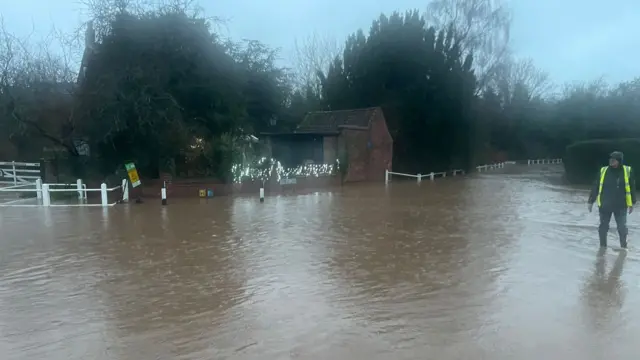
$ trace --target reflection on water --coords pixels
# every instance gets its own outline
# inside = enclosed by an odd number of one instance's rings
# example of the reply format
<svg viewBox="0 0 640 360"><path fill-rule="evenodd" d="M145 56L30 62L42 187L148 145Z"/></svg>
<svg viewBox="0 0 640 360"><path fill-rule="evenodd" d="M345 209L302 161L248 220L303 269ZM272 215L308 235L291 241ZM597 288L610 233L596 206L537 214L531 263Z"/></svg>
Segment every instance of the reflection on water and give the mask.
<svg viewBox="0 0 640 360"><path fill-rule="evenodd" d="M413 359L436 353L438 359L537 359L543 356L572 359L636 359L633 340L640 334L638 323L640 297L624 278L638 276L636 255L609 252L597 254L596 218L584 212L584 191L548 186L549 171L542 176L533 167L429 183L399 182L386 187L376 184L352 186L337 192L269 197L261 204L254 197L172 201L165 208L154 202L104 208L0 209L0 351L5 359Z"/></svg>
<svg viewBox="0 0 640 360"><path fill-rule="evenodd" d="M612 325L611 322L617 318L623 307L624 297L626 292L621 277L627 253L627 251L619 251L617 255L614 263L609 272L607 274L607 261L606 250L600 249L595 262L594 270L586 283L583 292L584 299L588 313L588 317L591 325L598 328L602 331Z"/></svg>

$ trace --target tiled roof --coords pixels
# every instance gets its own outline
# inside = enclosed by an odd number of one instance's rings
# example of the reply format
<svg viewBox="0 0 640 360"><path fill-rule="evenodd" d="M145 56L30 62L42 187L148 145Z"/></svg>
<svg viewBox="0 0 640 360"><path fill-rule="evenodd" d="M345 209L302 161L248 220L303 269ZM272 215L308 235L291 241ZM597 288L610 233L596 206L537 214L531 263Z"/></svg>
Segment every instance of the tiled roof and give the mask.
<svg viewBox="0 0 640 360"><path fill-rule="evenodd" d="M303 120L294 131L298 133L305 132L338 132L340 127L351 126L369 128L375 113L382 110L378 107L369 108L346 110L330 111L312 112L307 114Z"/></svg>

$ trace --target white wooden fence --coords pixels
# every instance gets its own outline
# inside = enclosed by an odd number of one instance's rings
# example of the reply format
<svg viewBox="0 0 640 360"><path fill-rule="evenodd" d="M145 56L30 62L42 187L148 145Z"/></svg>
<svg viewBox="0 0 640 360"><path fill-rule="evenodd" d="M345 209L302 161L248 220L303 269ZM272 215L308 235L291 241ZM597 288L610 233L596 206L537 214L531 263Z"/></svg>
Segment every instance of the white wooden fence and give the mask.
<svg viewBox="0 0 640 360"><path fill-rule="evenodd" d="M428 177L430 181L434 181L436 177L446 177L450 172L452 176L456 176L459 174L464 174L464 170L460 170L456 169L448 172L433 172L426 174L410 174L388 171L390 170L385 170L385 184L389 183L392 175L396 175L399 176L417 178L417 183L421 183L422 179Z"/></svg>
<svg viewBox="0 0 640 360"><path fill-rule="evenodd" d="M95 206L108 207L116 205L118 202L109 203L108 194L110 192L120 190L122 191L122 201L129 201L128 179L123 179L121 185L110 188L103 182L99 188L88 189L80 178L75 184L56 184L44 183L38 178L35 182L4 187L0 187L0 194L15 193L35 193L38 200L36 204L16 204L23 201L24 199L12 201L5 203L0 203L0 207L38 207L42 206L47 207L66 207L89 206ZM78 196L79 202L75 204L52 204L51 199L51 192L76 192ZM87 192L100 192L101 196L101 200L99 204L92 204L86 203L87 196Z"/></svg>
<svg viewBox="0 0 640 360"><path fill-rule="evenodd" d="M439 172L437 173L433 172L426 174L411 174L394 172L385 169L385 184L389 184L392 175L404 177L416 178L419 184L423 178L428 177L430 181L434 181L436 177L446 177L450 172L454 177L458 174L464 175L464 170L454 170L447 172ZM501 169L508 165L515 165L519 163L524 163L524 161L519 162L513 161L505 161L505 162L476 166L476 170L479 172L484 172L495 169ZM557 164L562 164L562 159L535 159L531 160L526 160L527 165Z"/></svg>
<svg viewBox="0 0 640 360"><path fill-rule="evenodd" d="M558 159L539 159L527 160L527 164L530 165L549 164L562 164L563 162L561 158L556 158Z"/></svg>
<svg viewBox="0 0 640 360"><path fill-rule="evenodd" d="M16 186L22 184L34 183L36 180L41 178L41 172L40 163L31 163L10 161L12 162L0 162L0 184L7 184Z"/></svg>

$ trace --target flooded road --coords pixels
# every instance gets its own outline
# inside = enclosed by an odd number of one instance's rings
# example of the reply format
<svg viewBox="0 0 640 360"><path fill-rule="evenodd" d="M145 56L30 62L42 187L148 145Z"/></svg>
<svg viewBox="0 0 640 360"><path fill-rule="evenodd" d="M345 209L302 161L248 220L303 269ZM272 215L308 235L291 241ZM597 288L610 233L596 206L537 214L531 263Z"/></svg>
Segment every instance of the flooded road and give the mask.
<svg viewBox="0 0 640 360"><path fill-rule="evenodd" d="M110 208L0 208L0 353L3 359L416 359L636 359L640 329L639 258L633 244L640 222L636 213L629 218L632 249L627 256L612 249L598 253L597 215L586 213L586 192L553 183L553 168L537 166L421 184L412 181L347 187L340 192L270 197L261 205L256 197L171 201L166 208L155 202ZM614 223L609 244L618 244Z"/></svg>

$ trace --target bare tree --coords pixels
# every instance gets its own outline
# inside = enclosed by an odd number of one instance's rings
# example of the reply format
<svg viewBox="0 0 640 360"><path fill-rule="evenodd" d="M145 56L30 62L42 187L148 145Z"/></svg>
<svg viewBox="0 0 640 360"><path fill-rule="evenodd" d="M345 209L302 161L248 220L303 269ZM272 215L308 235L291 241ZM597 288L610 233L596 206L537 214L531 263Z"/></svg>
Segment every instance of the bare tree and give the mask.
<svg viewBox="0 0 640 360"><path fill-rule="evenodd" d="M334 37L319 34L315 32L301 41L295 40L294 46L293 63L294 70L296 74L296 82L299 87L311 86L315 90L319 91L320 82L318 76L319 71L326 74L330 65L336 57L342 54L343 48Z"/></svg>
<svg viewBox="0 0 640 360"><path fill-rule="evenodd" d="M75 154L75 149L71 143L73 101L72 96L75 73L63 55L58 55L47 47L52 42L50 38L45 38L42 42L33 44L28 37L21 38L8 32L0 18L0 125L4 129L0 132L7 136L9 140L13 137L30 137L35 136L62 147Z"/></svg>
<svg viewBox="0 0 640 360"><path fill-rule="evenodd" d="M464 52L474 54L474 68L478 81L478 88L481 92L496 76L509 54L509 48L511 17L511 13L504 0L432 0L427 7L425 18L433 25L440 28L452 28L455 33L455 38L460 44Z"/></svg>
<svg viewBox="0 0 640 360"><path fill-rule="evenodd" d="M531 59L521 59L507 58L506 61L496 65L496 75L486 84L498 89L502 98L503 103L509 103L518 89L525 91L527 100L550 97L553 85L549 77L548 73L536 67Z"/></svg>

